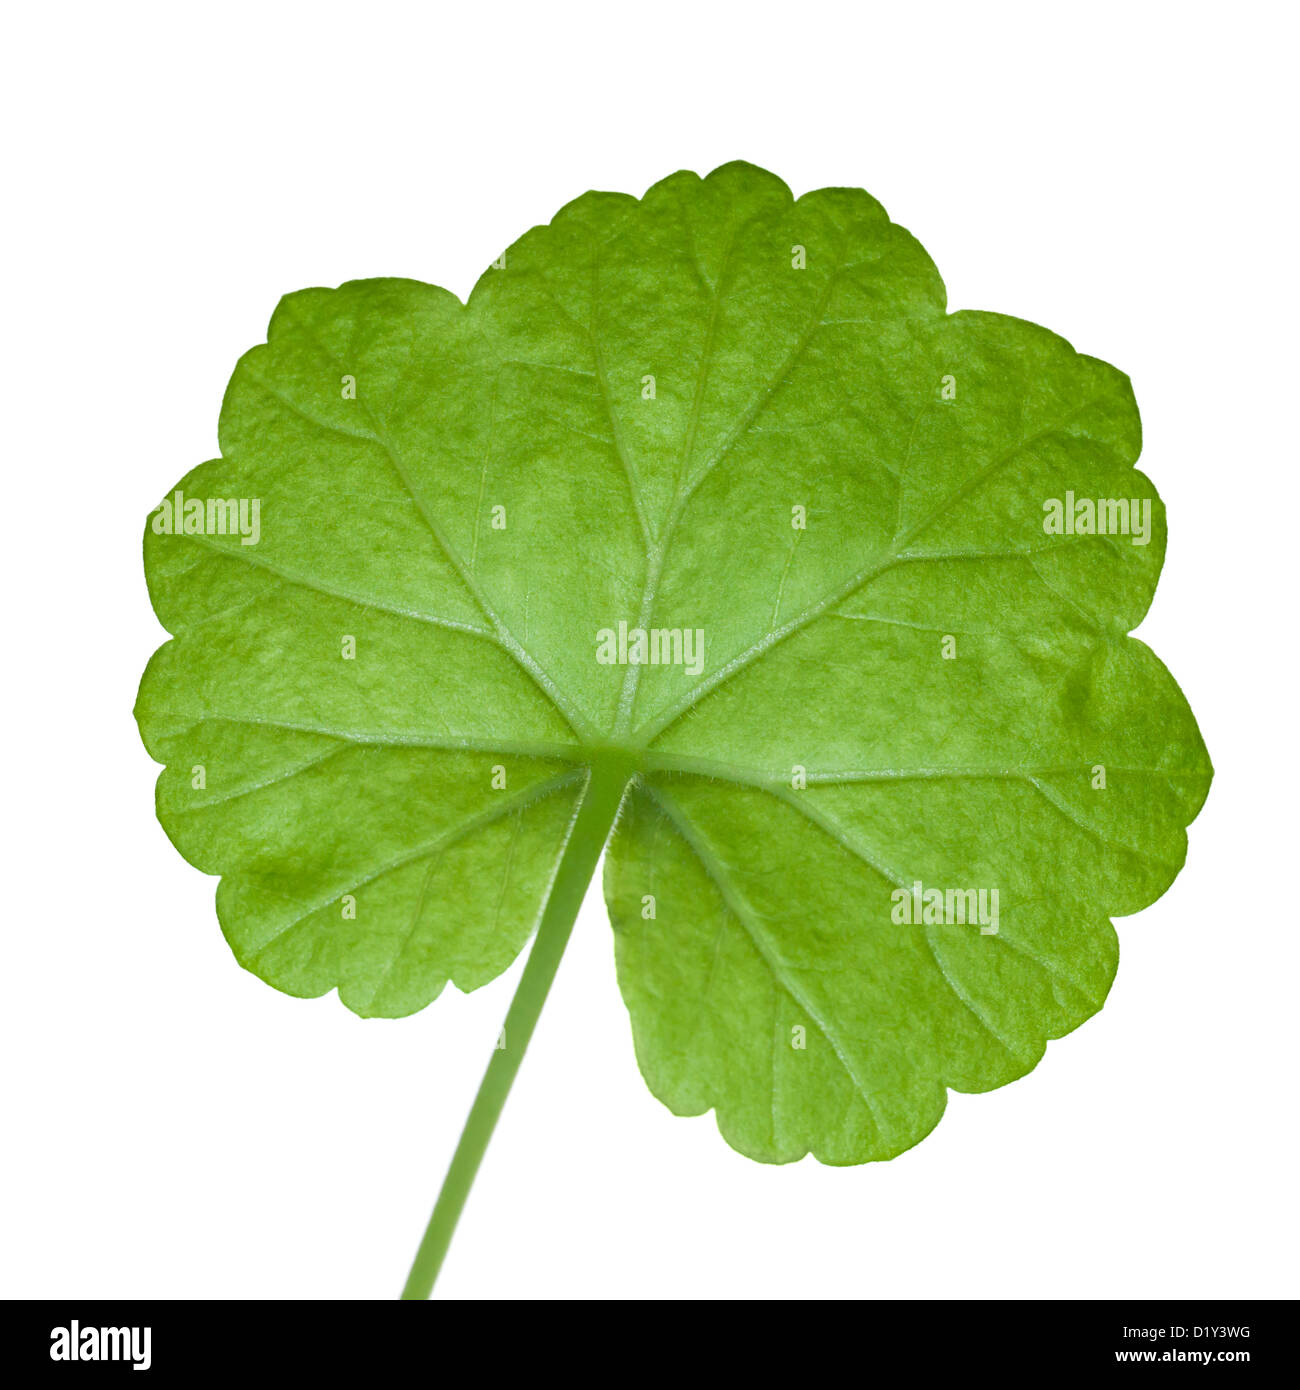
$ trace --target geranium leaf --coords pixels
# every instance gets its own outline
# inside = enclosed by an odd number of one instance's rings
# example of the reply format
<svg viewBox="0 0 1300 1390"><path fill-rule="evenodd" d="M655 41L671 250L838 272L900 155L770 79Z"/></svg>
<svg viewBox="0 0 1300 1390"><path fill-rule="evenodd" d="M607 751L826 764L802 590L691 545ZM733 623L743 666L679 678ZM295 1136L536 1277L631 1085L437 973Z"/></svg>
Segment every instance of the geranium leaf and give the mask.
<svg viewBox="0 0 1300 1390"><path fill-rule="evenodd" d="M187 475L146 529L146 567L155 608L173 637L149 664L136 709L149 751L162 762L158 816L185 857L221 878L217 912L240 963L291 995L331 991L361 1015L406 1015L451 982L470 990L505 970L559 893L590 872L627 786L604 886L640 1065L654 1093L681 1115L714 1109L726 1140L753 1158L850 1163L896 1155L934 1126L949 1088L984 1091L1019 1076L1104 1001L1117 961L1112 918L1144 907L1173 881L1212 772L1193 718L1173 679L1130 631L1149 605L1164 554L1164 509L1136 464L1141 430L1127 377L1038 326L989 313L946 313L942 280L921 247L863 191L830 188L795 200L773 175L736 163L707 177L677 173L641 198L589 193L507 249L464 304L443 289L390 278L289 295L231 380L220 419L221 457ZM210 499L245 500L244 527L221 526Z"/></svg>

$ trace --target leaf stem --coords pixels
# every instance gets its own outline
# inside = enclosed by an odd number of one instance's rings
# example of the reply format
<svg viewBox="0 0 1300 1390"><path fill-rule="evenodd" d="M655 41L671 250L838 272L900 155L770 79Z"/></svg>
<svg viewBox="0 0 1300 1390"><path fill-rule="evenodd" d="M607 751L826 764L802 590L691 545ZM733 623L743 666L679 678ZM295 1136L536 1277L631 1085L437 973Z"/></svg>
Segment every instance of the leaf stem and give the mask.
<svg viewBox="0 0 1300 1390"><path fill-rule="evenodd" d="M405 1301L429 1298L461 1213L552 984L588 886L615 821L622 798L634 768L631 761L614 753L595 758L532 948L505 1021L501 1039L489 1062L401 1295Z"/></svg>

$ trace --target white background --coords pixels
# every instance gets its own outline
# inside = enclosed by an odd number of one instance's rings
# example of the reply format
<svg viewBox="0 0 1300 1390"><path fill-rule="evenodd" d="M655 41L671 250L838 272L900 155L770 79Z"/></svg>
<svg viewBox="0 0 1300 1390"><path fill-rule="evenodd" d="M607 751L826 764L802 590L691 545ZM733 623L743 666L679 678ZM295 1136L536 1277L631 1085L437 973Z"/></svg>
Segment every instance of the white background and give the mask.
<svg viewBox="0 0 1300 1390"><path fill-rule="evenodd" d="M446 1264L439 1294L464 1297L1143 1297L1296 1295L1295 467L1297 330L1291 24L1284 6L1117 5L509 4L477 5L34 5L6 22L4 271L5 864L0 961L0 1293L11 1296L391 1296L397 1292L512 990L514 976L400 1022L359 1021L332 997L296 1002L239 970L218 931L209 880L180 860L152 816L155 774L130 717L138 675L163 634L148 605L138 547L144 516L179 475L216 452L216 414L227 376L286 290L387 273L438 281L463 295L500 248L591 186L639 193L668 172L746 158L775 170L799 193L828 183L865 185L922 240L946 277L951 306L994 309L1044 323L1131 373L1144 414L1144 467L1167 502L1171 543L1155 607L1141 630L1187 690L1218 771L1181 877L1156 906L1119 924L1123 959L1109 1004L1020 1082L986 1096L954 1096L936 1133L895 1162L851 1169L757 1166L726 1148L709 1118L675 1119L648 1094L635 1065L603 908L593 891Z"/></svg>

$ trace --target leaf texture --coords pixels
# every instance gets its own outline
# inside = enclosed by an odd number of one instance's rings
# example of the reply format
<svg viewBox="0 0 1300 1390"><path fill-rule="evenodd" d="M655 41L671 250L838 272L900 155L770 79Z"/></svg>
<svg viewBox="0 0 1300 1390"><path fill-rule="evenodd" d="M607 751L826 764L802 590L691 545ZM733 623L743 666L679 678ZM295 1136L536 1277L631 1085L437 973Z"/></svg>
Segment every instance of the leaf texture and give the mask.
<svg viewBox="0 0 1300 1390"><path fill-rule="evenodd" d="M1164 508L1137 462L1141 426L1127 377L1038 326L996 314L946 311L942 280L920 245L861 190L824 189L795 200L778 178L735 163L707 177L676 173L639 199L591 192L510 247L463 304L448 292L409 280L371 280L290 295L235 371L221 412L221 454L177 485L185 498L259 499L260 536L146 528L146 568L155 609L172 636L147 670L136 709L148 750L161 762L159 819L188 860L221 878L217 913L240 963L292 995L331 991L361 1015L401 1016L427 1005L448 981L470 990L505 970L537 925L592 765L612 750L636 767L605 865L605 892L640 1065L653 1092L680 1115L714 1110L728 1143L758 1160L851 1163L890 1157L918 1141L940 1118L947 1089L984 1091L1020 1076L1104 1001L1118 960L1112 917L1138 911L1173 881L1212 771L1189 708L1164 666L1130 632L1148 608L1165 552ZM995 923L919 920L924 890L997 893ZM1051 500L1123 500L1132 528L1047 527ZM659 661L635 660L636 633L661 634Z"/></svg>

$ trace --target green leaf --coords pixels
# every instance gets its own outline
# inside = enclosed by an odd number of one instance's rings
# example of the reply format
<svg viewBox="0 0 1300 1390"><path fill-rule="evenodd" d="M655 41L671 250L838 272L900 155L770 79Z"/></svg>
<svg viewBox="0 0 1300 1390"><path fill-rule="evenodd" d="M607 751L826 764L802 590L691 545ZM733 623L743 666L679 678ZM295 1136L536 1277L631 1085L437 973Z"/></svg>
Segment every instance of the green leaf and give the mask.
<svg viewBox="0 0 1300 1390"><path fill-rule="evenodd" d="M676 1114L715 1112L727 1142L756 1159L852 1163L897 1155L936 1124L948 1089L984 1091L1021 1075L1105 1000L1118 957L1111 917L1140 910L1172 882L1212 772L1192 716L1172 677L1129 633L1149 605L1165 550L1164 509L1138 470L1139 420L1127 377L1036 325L990 313L946 313L943 283L923 249L861 190L823 189L796 200L773 175L735 163L703 179L680 172L636 198L590 192L510 247L468 301L412 280L378 279L289 295L230 381L220 420L221 456L181 480L182 497L259 504L256 537L151 521L145 535L150 595L173 639L152 658L136 708L148 750L162 761L157 813L181 853L221 879L217 914L238 961L281 990L309 997L333 990L358 1014L396 1016L424 1007L449 980L470 990L500 974L527 941L566 862L594 863L618 802L609 781L631 778L604 871L621 983L646 1081ZM1049 530L1052 501L1104 500L1105 533ZM671 632L654 664L621 663L618 629ZM963 903L997 921L925 921L925 890L937 890L949 919ZM593 768L609 810L572 829Z"/></svg>

